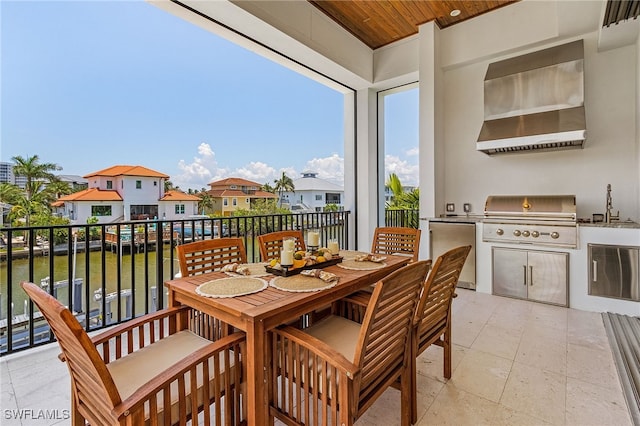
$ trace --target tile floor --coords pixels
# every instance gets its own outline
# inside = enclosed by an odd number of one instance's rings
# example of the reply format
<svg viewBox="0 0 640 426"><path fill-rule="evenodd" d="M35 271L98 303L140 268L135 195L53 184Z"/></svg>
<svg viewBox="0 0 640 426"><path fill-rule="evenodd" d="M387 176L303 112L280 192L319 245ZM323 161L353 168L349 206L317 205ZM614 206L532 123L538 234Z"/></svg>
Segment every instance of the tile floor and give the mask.
<svg viewBox="0 0 640 426"><path fill-rule="evenodd" d="M419 416L417 425L451 424L458 425L632 425L619 382L600 314L500 297L459 289L459 297L454 300L453 357L453 375L449 381L442 378L442 349L434 346L421 355L418 361L419 376L418 385ZM22 425L26 426L69 425L69 380L65 365L57 360L58 345L48 346L0 358L1 425L5 426ZM388 426L399 425L400 400L398 390L389 389L356 424ZM32 418L15 419L17 411Z"/></svg>

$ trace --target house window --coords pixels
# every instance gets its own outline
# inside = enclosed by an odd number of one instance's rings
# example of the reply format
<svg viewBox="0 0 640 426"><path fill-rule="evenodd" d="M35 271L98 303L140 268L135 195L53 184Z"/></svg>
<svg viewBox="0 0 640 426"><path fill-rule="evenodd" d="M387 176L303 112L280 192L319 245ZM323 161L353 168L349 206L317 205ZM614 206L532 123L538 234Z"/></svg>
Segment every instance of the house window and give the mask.
<svg viewBox="0 0 640 426"><path fill-rule="evenodd" d="M136 180L136 189L140 189L142 188L142 184L141 180Z"/></svg>
<svg viewBox="0 0 640 426"><path fill-rule="evenodd" d="M183 204L176 204L175 207L175 214L182 215L185 213L185 205Z"/></svg>
<svg viewBox="0 0 640 426"><path fill-rule="evenodd" d="M223 206L226 206L224 207L228 206L228 200L227 198L223 198Z"/></svg>
<svg viewBox="0 0 640 426"><path fill-rule="evenodd" d="M315 200L320 201L322 200L322 195L315 195Z"/></svg>
<svg viewBox="0 0 640 426"><path fill-rule="evenodd" d="M155 180L153 183L154 186L157 186L157 182Z"/></svg>
<svg viewBox="0 0 640 426"><path fill-rule="evenodd" d="M235 198L232 199L232 204L233 206L237 206L237 199Z"/></svg>
<svg viewBox="0 0 640 426"><path fill-rule="evenodd" d="M237 185L230 185L230 189L234 189L233 190L237 189Z"/></svg>
<svg viewBox="0 0 640 426"><path fill-rule="evenodd" d="M109 189L113 189L113 182L111 180L107 180L106 183L106 189L111 190Z"/></svg>
<svg viewBox="0 0 640 426"><path fill-rule="evenodd" d="M96 217L103 216L111 216L112 214L112 206L108 205L97 205L95 206L91 206L91 215Z"/></svg>
<svg viewBox="0 0 640 426"><path fill-rule="evenodd" d="M246 204L250 204L250 198L246 198L245 201Z"/></svg>

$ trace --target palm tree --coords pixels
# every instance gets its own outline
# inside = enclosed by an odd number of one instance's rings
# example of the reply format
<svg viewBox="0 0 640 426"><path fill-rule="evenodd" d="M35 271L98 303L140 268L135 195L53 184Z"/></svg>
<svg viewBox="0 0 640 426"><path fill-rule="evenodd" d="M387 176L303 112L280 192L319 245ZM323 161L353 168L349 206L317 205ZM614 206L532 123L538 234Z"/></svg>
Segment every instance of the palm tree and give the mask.
<svg viewBox="0 0 640 426"><path fill-rule="evenodd" d="M198 195L201 199L198 204L199 209L202 213L203 214L208 214L212 209L213 211L213 199L210 194L203 190Z"/></svg>
<svg viewBox="0 0 640 426"><path fill-rule="evenodd" d="M283 172L281 178L273 181L275 185L274 190L278 192L279 198L278 203L280 207L282 204L282 196L284 192L294 192L295 186L292 179L287 176L285 172Z"/></svg>
<svg viewBox="0 0 640 426"><path fill-rule="evenodd" d="M22 209L16 209L25 215L26 225L29 226L31 214L42 211L42 209L34 204L41 203L48 205L45 188L42 182L50 182L56 180L55 175L51 172L63 169L55 163L40 163L38 155L34 155L26 158L20 156L16 156L11 159L14 163L13 171L15 175L26 177L25 194L24 199L20 202Z"/></svg>
<svg viewBox="0 0 640 426"><path fill-rule="evenodd" d="M264 183L260 188L260 190L267 192L274 193L276 192L275 188L268 183Z"/></svg>

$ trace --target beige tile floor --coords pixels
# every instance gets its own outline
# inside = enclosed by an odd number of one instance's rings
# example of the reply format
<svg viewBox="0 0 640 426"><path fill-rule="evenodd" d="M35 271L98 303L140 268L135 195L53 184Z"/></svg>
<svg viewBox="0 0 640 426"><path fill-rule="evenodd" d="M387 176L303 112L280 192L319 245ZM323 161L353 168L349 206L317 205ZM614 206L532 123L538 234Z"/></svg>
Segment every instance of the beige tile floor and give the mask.
<svg viewBox="0 0 640 426"><path fill-rule="evenodd" d="M434 346L421 355L418 361L418 392L419 410L418 425L450 424L461 425L632 425L619 382L600 314L500 297L460 289L454 302L453 323L453 375L449 381L442 378L442 349ZM58 349L55 344L5 357L0 360L1 375L0 380L1 402L0 424L29 426L68 425L69 381L65 365L57 360ZM368 425L392 426L399 424L399 391L389 389L356 424L363 426ZM13 410L32 416L27 419L17 420Z"/></svg>

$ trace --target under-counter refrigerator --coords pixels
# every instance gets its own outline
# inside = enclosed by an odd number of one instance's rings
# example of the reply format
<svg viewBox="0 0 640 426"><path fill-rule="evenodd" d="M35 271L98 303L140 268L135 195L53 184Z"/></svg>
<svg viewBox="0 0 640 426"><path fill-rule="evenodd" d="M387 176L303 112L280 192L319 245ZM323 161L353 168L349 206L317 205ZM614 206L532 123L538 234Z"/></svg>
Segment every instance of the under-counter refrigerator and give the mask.
<svg viewBox="0 0 640 426"><path fill-rule="evenodd" d="M430 247L431 257L435 262L435 259L449 250L464 245L469 245L472 247L459 278L458 287L475 290L476 286L475 252L476 240L476 223L458 222L429 221Z"/></svg>

